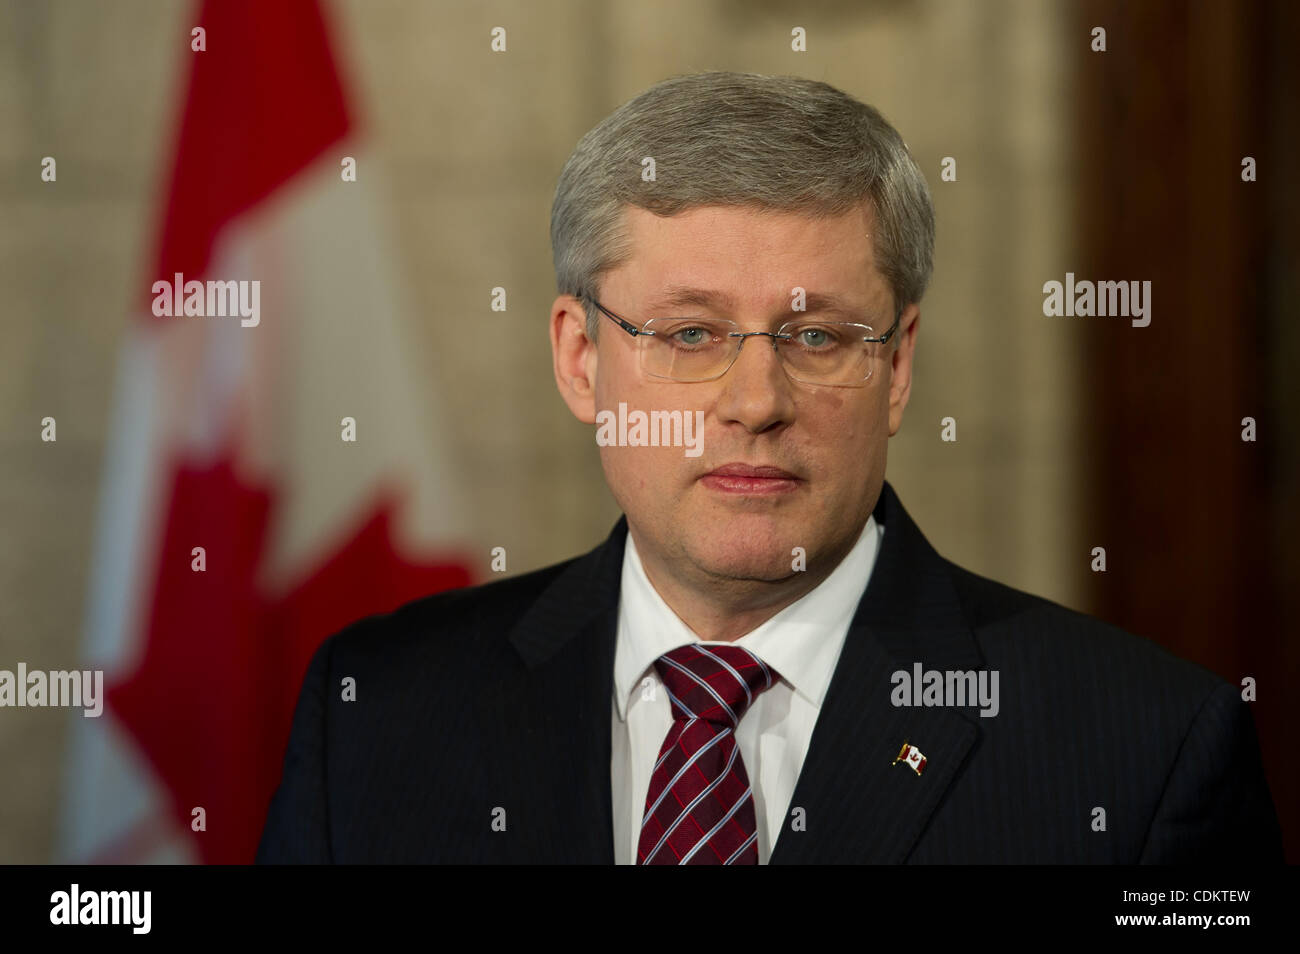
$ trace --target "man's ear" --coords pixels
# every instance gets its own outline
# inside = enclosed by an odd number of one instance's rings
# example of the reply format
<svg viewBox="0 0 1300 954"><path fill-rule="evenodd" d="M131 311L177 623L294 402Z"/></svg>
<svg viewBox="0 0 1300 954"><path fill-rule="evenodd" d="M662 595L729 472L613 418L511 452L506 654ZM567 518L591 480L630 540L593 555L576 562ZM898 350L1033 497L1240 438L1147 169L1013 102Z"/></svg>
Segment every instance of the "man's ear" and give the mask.
<svg viewBox="0 0 1300 954"><path fill-rule="evenodd" d="M903 413L909 400L914 353L920 320L920 306L914 303L907 306L900 317L897 346L892 350L889 401L889 433L892 438L901 428Z"/></svg>
<svg viewBox="0 0 1300 954"><path fill-rule="evenodd" d="M553 303L550 321L550 333L555 377L559 392L575 417L584 423L594 424L596 420L595 397L595 378L597 362L597 344L587 336L586 317L579 299L571 295L560 295Z"/></svg>

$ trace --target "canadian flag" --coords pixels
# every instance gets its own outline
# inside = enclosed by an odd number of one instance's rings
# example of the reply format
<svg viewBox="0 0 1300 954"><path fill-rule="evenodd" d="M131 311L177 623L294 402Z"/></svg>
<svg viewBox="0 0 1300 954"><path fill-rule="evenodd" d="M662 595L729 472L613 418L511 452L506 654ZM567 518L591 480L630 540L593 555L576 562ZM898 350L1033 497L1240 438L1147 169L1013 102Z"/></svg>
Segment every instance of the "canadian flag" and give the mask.
<svg viewBox="0 0 1300 954"><path fill-rule="evenodd" d="M383 180L365 156L316 0L207 0L197 12L202 43L182 37L189 77L160 228L118 362L86 620L87 666L105 670L107 705L100 719L75 718L57 853L64 862L251 862L281 766L294 704L311 654L323 638L350 622L431 592L471 583L464 528L435 415L427 413L410 368L404 302L386 256L374 198ZM153 284L183 281L260 283L258 321L208 314L155 315Z"/></svg>
<svg viewBox="0 0 1300 954"><path fill-rule="evenodd" d="M894 761L895 765L900 759L911 768L918 775L922 774L927 763L926 757L915 747L905 741L898 756Z"/></svg>

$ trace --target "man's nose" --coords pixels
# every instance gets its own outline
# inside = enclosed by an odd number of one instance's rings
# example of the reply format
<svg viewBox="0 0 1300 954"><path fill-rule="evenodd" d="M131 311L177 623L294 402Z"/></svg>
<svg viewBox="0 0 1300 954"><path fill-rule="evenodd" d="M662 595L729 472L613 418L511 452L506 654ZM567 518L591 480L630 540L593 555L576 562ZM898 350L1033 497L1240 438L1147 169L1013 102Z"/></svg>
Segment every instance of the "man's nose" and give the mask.
<svg viewBox="0 0 1300 954"><path fill-rule="evenodd" d="M719 416L723 423L738 422L752 433L760 433L779 423L788 423L793 419L794 403L791 382L786 373L781 358L774 346L776 340L768 335L752 334L739 339L739 353L729 370L722 377L723 389L717 407Z"/></svg>

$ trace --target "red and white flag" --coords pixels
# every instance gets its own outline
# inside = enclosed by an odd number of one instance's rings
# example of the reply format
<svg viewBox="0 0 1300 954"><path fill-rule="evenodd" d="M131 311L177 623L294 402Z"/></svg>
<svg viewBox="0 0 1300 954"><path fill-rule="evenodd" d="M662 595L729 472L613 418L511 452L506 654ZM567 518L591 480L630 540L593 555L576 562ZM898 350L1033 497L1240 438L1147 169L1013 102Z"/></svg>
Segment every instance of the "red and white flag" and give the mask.
<svg viewBox="0 0 1300 954"><path fill-rule="evenodd" d="M321 11L314 0L207 0L196 12L204 49L186 52L188 79L161 224L121 353L104 472L86 623L87 666L105 670L107 706L99 719L75 718L58 860L78 862L251 862L280 769L294 704L310 656L325 636L363 615L386 611L420 595L471 582L465 534L438 427L411 370L405 306L375 214L383 180L365 156ZM154 282L195 292L169 310ZM355 161L355 182L342 175L349 159Z"/></svg>
<svg viewBox="0 0 1300 954"><path fill-rule="evenodd" d="M907 765L918 775L922 774L928 761L918 748L905 742L899 754L894 761L895 765L901 760Z"/></svg>

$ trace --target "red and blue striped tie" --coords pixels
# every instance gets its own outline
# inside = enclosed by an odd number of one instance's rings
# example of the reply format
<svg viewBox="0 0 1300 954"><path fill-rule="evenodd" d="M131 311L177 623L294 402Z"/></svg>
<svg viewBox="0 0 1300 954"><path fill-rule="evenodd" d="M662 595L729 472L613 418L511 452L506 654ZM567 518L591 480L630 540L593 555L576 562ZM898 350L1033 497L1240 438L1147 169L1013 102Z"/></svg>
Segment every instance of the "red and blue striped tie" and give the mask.
<svg viewBox="0 0 1300 954"><path fill-rule="evenodd" d="M654 665L668 693L674 718L652 772L638 847L638 864L758 864L756 821L751 787L733 732L755 698L778 678L778 674L746 649L737 646L689 644L662 655Z"/></svg>

